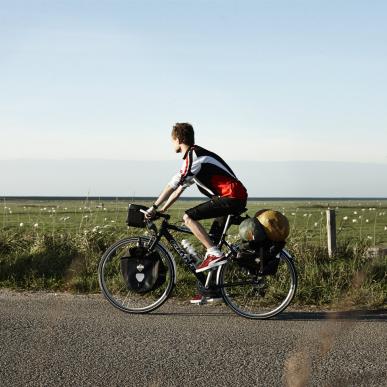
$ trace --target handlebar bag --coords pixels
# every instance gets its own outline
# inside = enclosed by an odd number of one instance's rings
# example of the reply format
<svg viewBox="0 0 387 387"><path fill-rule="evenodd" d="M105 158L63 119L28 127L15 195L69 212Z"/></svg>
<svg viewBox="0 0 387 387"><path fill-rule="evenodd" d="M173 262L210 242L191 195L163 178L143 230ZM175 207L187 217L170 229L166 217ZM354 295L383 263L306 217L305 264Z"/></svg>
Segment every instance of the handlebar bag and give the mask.
<svg viewBox="0 0 387 387"><path fill-rule="evenodd" d="M144 214L139 210L141 209L147 211L148 207L141 205L133 204L129 204L128 208L128 212L126 222L128 226L140 228L145 228L146 226Z"/></svg>
<svg viewBox="0 0 387 387"><path fill-rule="evenodd" d="M167 270L161 258L160 254L156 251L149 252L145 247L134 247L129 249L129 253L127 256L121 257L121 272L125 283L128 289L138 293L146 293L156 289L165 283Z"/></svg>

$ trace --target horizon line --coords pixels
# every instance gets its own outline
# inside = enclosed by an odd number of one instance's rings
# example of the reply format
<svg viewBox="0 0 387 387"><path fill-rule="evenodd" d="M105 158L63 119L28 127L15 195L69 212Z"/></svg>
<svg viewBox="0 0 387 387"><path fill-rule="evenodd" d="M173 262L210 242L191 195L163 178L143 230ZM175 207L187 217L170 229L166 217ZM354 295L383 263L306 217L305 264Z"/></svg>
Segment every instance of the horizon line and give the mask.
<svg viewBox="0 0 387 387"><path fill-rule="evenodd" d="M25 161L94 161L115 162L119 161L124 162L142 162L146 163L153 162L175 162L180 160L180 158L174 159L122 159L100 158L15 158L13 159L0 159L0 162ZM270 163L297 163L301 162L314 163L323 163L364 164L374 164L387 165L387 161L353 161L347 160L315 160L307 159L285 160L257 160L235 159L229 159L229 162L247 162Z"/></svg>
<svg viewBox="0 0 387 387"><path fill-rule="evenodd" d="M24 199L37 200L102 200L148 200L157 199L159 196L86 196L81 196L75 195L71 196L41 195L10 195L8 196L4 195L0 196L0 200ZM247 201L285 201L290 200L303 201L308 200L312 201L339 200L387 200L387 197L374 197L370 196L364 197L348 196L340 197L342 196L332 197L304 197L300 196L268 197L248 197ZM186 200L190 201L195 200L207 200L210 199L202 196L188 196L186 197L180 197L179 200Z"/></svg>

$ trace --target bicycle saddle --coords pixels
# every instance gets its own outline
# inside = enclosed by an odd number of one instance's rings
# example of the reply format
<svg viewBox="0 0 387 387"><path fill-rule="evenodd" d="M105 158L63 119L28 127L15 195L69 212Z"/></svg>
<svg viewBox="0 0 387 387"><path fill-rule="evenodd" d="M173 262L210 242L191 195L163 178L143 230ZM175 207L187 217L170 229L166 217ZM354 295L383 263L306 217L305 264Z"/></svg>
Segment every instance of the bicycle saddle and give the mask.
<svg viewBox="0 0 387 387"><path fill-rule="evenodd" d="M244 220L248 218L248 217L247 213L245 216L240 216L243 214L249 209L245 208L232 214L232 216L230 220L231 224L238 225Z"/></svg>
<svg viewBox="0 0 387 387"><path fill-rule="evenodd" d="M231 215L237 216L241 215L247 211L249 210L246 208L243 209L238 211L237 211Z"/></svg>

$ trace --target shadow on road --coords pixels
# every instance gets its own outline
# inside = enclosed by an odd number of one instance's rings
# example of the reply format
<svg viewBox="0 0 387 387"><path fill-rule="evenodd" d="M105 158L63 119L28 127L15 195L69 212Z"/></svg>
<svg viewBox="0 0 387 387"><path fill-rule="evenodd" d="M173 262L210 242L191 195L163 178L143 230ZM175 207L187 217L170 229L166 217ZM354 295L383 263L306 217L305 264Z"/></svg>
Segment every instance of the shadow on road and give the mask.
<svg viewBox="0 0 387 387"><path fill-rule="evenodd" d="M230 311L231 312L221 312L217 311L211 312L204 312L200 311L194 312L187 310L188 311L183 311L175 312L177 311L171 312L153 312L149 315L168 316L180 316L184 317L184 316L188 317L195 316L208 316L213 317L230 316L235 315L236 318L238 316Z"/></svg>
<svg viewBox="0 0 387 387"><path fill-rule="evenodd" d="M305 321L322 320L332 319L336 320L340 320L347 321L345 320L368 321L387 321L387 310L353 310L351 311L322 312L310 311L286 311L274 318L274 319L279 320Z"/></svg>
<svg viewBox="0 0 387 387"><path fill-rule="evenodd" d="M270 320L308 321L318 321L327 320L346 321L350 320L359 321L387 321L387 310L352 310L354 311L330 312L324 311L320 312L316 311L286 311ZM231 311L227 311L213 310L215 311L202 310L192 311L192 309L187 308L187 310L171 311L164 311L152 312L151 315L168 316L210 316L214 317L235 315L236 318L238 316Z"/></svg>

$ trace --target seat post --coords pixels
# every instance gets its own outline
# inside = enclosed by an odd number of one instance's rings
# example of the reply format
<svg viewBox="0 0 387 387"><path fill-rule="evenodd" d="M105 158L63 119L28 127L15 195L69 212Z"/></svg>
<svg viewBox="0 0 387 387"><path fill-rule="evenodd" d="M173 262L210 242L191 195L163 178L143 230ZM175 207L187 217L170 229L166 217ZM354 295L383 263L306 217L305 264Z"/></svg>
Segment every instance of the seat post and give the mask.
<svg viewBox="0 0 387 387"><path fill-rule="evenodd" d="M225 225L224 229L222 233L222 235L223 237L226 233L228 229L229 225L232 215L230 215L232 214L228 215Z"/></svg>
<svg viewBox="0 0 387 387"><path fill-rule="evenodd" d="M230 224L232 217L236 215L237 214L229 214L227 217L225 225L223 230L219 241L217 245L220 248L224 241L225 237L226 234ZM247 211L246 207L242 212L242 213L246 211Z"/></svg>
<svg viewBox="0 0 387 387"><path fill-rule="evenodd" d="M221 236L220 239L218 246L221 244L228 229L228 225L229 226L232 215L228 215L227 217L226 224L225 223L224 228Z"/></svg>

